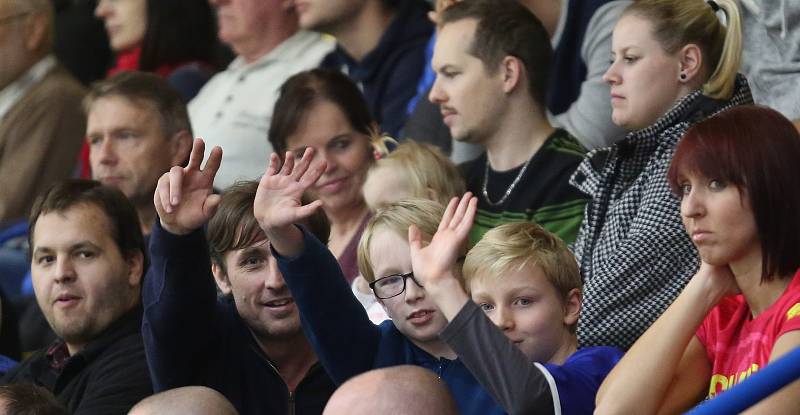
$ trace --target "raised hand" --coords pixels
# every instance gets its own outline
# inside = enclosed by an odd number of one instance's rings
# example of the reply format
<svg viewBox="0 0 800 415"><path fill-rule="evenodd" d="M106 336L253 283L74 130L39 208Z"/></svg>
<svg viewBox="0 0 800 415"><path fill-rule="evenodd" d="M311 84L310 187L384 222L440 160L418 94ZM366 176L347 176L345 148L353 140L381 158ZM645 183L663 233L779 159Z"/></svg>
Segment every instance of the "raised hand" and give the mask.
<svg viewBox="0 0 800 415"><path fill-rule="evenodd" d="M453 198L448 205L437 231L428 245L423 248L419 229L413 225L409 228L408 238L411 251L412 268L415 276L424 285L435 284L445 279L454 277L452 270L466 241L477 210L477 199L470 193L466 193L461 199Z"/></svg>
<svg viewBox="0 0 800 415"><path fill-rule="evenodd" d="M213 184L214 178L220 166L222 155L222 150L219 146L212 149L204 168L200 168L203 158L205 145L203 139L197 138L194 142L187 167L174 166L159 179L154 196L154 204L160 219L161 225L168 232L179 235L187 234L201 227L213 216L220 201L220 196L213 194Z"/></svg>
<svg viewBox="0 0 800 415"><path fill-rule="evenodd" d="M294 152L287 152L283 166L279 169L280 161L277 154L273 153L270 158L269 166L260 181L254 202L254 215L260 226L268 235L273 232L290 226L312 215L316 210L322 206L322 202L318 200L304 206L301 200L303 193L315 183L326 169L326 162L321 162L311 168L311 163L314 156L314 149L309 147L305 151L300 160L296 162Z"/></svg>

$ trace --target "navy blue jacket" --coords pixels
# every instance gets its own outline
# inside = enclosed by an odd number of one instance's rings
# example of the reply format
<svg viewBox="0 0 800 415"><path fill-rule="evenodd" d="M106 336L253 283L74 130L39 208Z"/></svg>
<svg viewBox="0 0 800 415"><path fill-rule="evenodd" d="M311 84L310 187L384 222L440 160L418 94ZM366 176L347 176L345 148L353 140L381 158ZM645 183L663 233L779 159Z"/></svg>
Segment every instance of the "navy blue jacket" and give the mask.
<svg viewBox="0 0 800 415"><path fill-rule="evenodd" d="M334 389L333 383L319 364L314 364L292 395L269 358L256 342L230 299L218 300L205 238L201 229L185 236L177 236L164 231L157 220L150 238L151 265L143 287L144 318L142 329L146 353L154 388L156 392L188 385L203 385L217 390L233 403L240 414L320 414Z"/></svg>
<svg viewBox="0 0 800 415"><path fill-rule="evenodd" d="M383 34L377 46L358 62L348 55L346 51L339 46L324 59L320 67L341 70L361 87L373 116L379 123L382 131L396 136L405 123L408 103L417 93L416 89L426 65L426 46L434 30L433 23L426 17L430 8L427 3L421 0L405 0L399 2L393 20Z"/></svg>
<svg viewBox="0 0 800 415"><path fill-rule="evenodd" d="M279 267L300 311L303 327L321 362L336 384L341 384L351 377L372 369L407 364L417 365L434 371L448 386L462 415L485 415L505 413L463 364L460 360L438 359L418 347L396 329L392 321L386 321L377 327L370 321L365 310L353 295L334 257L327 248L312 235L304 230L305 250L296 258L286 258L273 251Z"/></svg>

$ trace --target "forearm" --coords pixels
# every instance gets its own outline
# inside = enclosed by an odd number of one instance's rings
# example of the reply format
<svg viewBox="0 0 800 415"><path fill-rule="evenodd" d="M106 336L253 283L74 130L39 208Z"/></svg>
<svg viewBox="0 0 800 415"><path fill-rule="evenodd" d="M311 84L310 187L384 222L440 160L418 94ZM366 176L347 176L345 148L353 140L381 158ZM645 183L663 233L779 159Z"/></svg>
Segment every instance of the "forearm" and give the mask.
<svg viewBox="0 0 800 415"><path fill-rule="evenodd" d="M204 345L214 340L215 336L210 331L215 320L216 301L216 291L210 269L210 261L203 231L199 230L185 236L170 235L156 223L151 236L151 264L145 279L142 293L144 309L144 318L142 333L155 388L159 390L185 383L181 377L191 372L191 361L201 358L185 349L188 344L192 350L205 349Z"/></svg>
<svg viewBox="0 0 800 415"><path fill-rule="evenodd" d="M711 309L719 300L718 296L710 295L702 286L704 282L695 277L676 300L636 342L612 371L600 387L597 396L597 413L657 413L660 406L676 374L676 370L697 328Z"/></svg>
<svg viewBox="0 0 800 415"><path fill-rule="evenodd" d="M273 249L282 256L288 258L293 258L298 256L304 251L305 247L303 235L302 231L294 224L284 226L271 228L262 228Z"/></svg>
<svg viewBox="0 0 800 415"><path fill-rule="evenodd" d="M552 413L554 409L552 392L544 375L504 334L493 325L476 304L469 302L463 306L449 325L440 333L440 337L456 352L460 359L480 383L501 406L511 414L526 414L534 412L541 414Z"/></svg>
<svg viewBox="0 0 800 415"><path fill-rule="evenodd" d="M305 238L303 242L304 250L294 257L284 257L273 247L280 270L300 311L302 325L321 362L336 383L339 384L351 377L372 368L380 335L378 327L371 323L364 309L353 295L343 275L336 259L323 244L304 230L300 236Z"/></svg>

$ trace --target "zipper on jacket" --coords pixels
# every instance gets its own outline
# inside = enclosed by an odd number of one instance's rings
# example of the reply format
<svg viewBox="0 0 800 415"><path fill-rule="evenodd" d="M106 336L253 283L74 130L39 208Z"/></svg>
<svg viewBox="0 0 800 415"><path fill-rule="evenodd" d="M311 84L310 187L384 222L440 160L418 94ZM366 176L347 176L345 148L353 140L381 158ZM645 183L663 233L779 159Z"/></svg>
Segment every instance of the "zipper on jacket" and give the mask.
<svg viewBox="0 0 800 415"><path fill-rule="evenodd" d="M290 391L289 391L287 411L288 415L294 415L295 413L295 399L294 392Z"/></svg>

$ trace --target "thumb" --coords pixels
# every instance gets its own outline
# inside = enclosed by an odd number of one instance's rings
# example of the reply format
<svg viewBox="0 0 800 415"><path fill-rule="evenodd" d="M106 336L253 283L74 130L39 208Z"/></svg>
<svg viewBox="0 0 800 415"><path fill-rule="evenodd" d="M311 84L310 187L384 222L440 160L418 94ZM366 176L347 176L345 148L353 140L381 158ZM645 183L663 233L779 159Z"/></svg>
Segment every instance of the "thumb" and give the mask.
<svg viewBox="0 0 800 415"><path fill-rule="evenodd" d="M205 202L203 206L203 213L207 218L211 218L215 213L218 207L221 202L221 195L216 194L212 194L207 196Z"/></svg>

